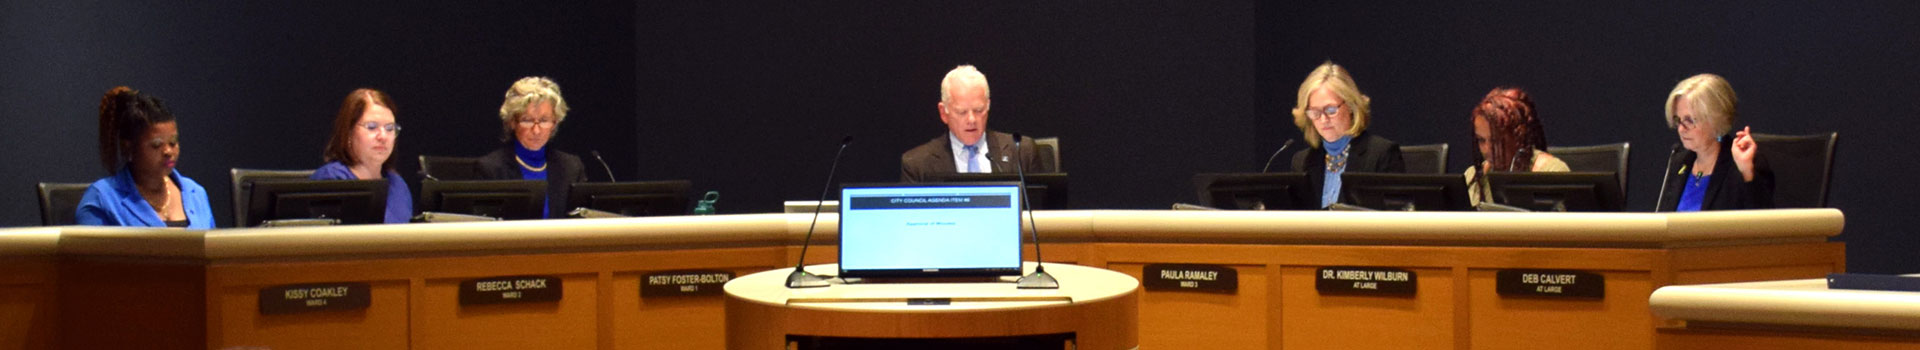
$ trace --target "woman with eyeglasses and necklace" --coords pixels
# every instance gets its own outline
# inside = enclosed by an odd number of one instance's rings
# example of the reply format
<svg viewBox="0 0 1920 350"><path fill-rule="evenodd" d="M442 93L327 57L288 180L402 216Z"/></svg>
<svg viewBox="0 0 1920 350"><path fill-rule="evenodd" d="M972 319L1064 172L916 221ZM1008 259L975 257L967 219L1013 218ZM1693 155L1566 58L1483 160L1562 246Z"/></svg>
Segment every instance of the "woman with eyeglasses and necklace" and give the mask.
<svg viewBox="0 0 1920 350"><path fill-rule="evenodd" d="M574 183L586 181L583 161L577 156L548 147L550 139L566 118L569 109L556 83L547 77L526 77L515 82L506 93L499 114L503 129L502 141L510 141L508 146L479 158L480 175L502 180L544 180L548 183L547 198L548 211L543 214L545 218L565 217L569 189Z"/></svg>
<svg viewBox="0 0 1920 350"><path fill-rule="evenodd" d="M113 175L94 182L83 195L75 214L78 223L82 225L213 229L214 221L205 189L193 180L183 175L175 168L180 154L179 131L176 119L159 98L122 86L111 89L102 99L99 112L98 141L102 165Z"/></svg>
<svg viewBox="0 0 1920 350"><path fill-rule="evenodd" d="M1342 174L1350 172L1401 173L1405 168L1399 145L1387 139L1365 132L1370 120L1369 98L1361 93L1354 81L1344 68L1329 61L1320 65L1310 73L1298 90L1296 107L1292 111L1294 122L1310 147L1295 154L1293 161L1295 171L1302 171L1308 176L1309 188L1320 188L1321 207L1331 206L1339 201Z"/></svg>
<svg viewBox="0 0 1920 350"><path fill-rule="evenodd" d="M310 179L319 180L369 180L386 179L389 187L384 223L409 223L413 207L410 188L394 169L392 156L401 127L396 122L393 104L389 96L377 90L362 88L350 93L344 101L333 123L333 131L322 157L328 162L316 170Z"/></svg>
<svg viewBox="0 0 1920 350"><path fill-rule="evenodd" d="M1700 74L1681 81L1666 98L1665 121L1677 132L1684 150L1675 151L1666 168L1678 170L1664 176L1665 182L1656 211L1691 211L1772 208L1774 179L1764 157L1760 156L1749 126L1733 133L1733 126L1737 121L1737 98L1728 80L1713 74Z"/></svg>

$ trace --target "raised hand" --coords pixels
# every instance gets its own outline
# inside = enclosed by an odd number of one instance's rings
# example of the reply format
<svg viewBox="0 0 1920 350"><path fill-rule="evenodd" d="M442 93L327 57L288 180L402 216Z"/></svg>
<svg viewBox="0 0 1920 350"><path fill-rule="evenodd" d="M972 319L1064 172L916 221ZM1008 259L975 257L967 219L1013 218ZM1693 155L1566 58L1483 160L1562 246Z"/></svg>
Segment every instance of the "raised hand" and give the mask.
<svg viewBox="0 0 1920 350"><path fill-rule="evenodd" d="M1735 164L1743 177L1744 181L1752 181L1754 177L1753 163L1757 150L1757 144L1754 140L1750 131L1750 127L1746 127L1736 133L1731 147Z"/></svg>

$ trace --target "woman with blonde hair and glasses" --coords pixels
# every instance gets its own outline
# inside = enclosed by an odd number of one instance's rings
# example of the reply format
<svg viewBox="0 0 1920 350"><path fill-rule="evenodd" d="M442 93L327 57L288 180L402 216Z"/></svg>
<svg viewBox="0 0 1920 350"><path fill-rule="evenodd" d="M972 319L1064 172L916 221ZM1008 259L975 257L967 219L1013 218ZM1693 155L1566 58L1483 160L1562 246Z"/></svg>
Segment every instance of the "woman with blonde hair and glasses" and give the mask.
<svg viewBox="0 0 1920 350"><path fill-rule="evenodd" d="M551 139L567 117L569 109L557 83L546 77L526 77L515 82L506 93L499 115L503 131L502 141L509 144L479 159L480 175L503 180L545 180L548 185L546 218L566 217L565 207L570 187L576 182L586 182L583 162L578 156L549 148Z"/></svg>
<svg viewBox="0 0 1920 350"><path fill-rule="evenodd" d="M1303 172L1308 176L1309 188L1320 189L1321 207L1326 207L1338 202L1341 189L1341 174L1352 172L1400 173L1406 170L1399 145L1387 139L1365 132L1371 118L1369 98L1361 93L1354 81L1344 68L1329 61L1320 65L1310 73L1297 92L1297 103L1292 112L1295 125L1300 129L1309 148L1296 153L1293 160L1294 170Z"/></svg>
<svg viewBox="0 0 1920 350"><path fill-rule="evenodd" d="M1689 211L1773 208L1773 175L1764 157L1760 156L1749 127L1734 131L1737 120L1737 98L1728 81L1718 75L1700 74L1681 81L1666 98L1665 121L1677 134L1684 150L1678 150L1668 162L1669 174L1665 174L1657 211Z"/></svg>

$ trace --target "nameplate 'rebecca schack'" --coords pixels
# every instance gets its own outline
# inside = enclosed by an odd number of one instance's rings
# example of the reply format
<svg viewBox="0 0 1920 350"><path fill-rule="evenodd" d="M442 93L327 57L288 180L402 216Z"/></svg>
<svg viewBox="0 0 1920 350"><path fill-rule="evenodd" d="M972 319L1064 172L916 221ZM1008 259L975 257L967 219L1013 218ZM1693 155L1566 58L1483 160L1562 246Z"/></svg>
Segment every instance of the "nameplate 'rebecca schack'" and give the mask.
<svg viewBox="0 0 1920 350"><path fill-rule="evenodd" d="M1559 270L1507 269L1498 271L1496 277L1496 290L1499 295L1508 296L1563 298L1603 299L1605 295L1605 283L1604 276L1589 271Z"/></svg>
<svg viewBox="0 0 1920 350"><path fill-rule="evenodd" d="M1148 290L1189 291L1232 294L1237 293L1237 270L1227 266L1207 264L1147 264L1143 270L1143 286Z"/></svg>
<svg viewBox="0 0 1920 350"><path fill-rule="evenodd" d="M642 276L640 293L643 298L681 296L714 295L722 295L724 284L737 276L733 272L716 270L681 270L658 272Z"/></svg>
<svg viewBox="0 0 1920 350"><path fill-rule="evenodd" d="M547 302L558 302L562 297L562 280L553 276L505 276L466 280L461 282L458 302L462 305L476 305L510 303Z"/></svg>
<svg viewBox="0 0 1920 350"><path fill-rule="evenodd" d="M1409 270L1397 268L1377 267L1324 267L1317 270L1316 289L1320 294L1353 294L1399 296L1414 296L1417 292L1417 274Z"/></svg>
<svg viewBox="0 0 1920 350"><path fill-rule="evenodd" d="M270 286L259 291L258 306L261 314L283 314L318 311L347 310L367 309L371 303L369 283L349 282Z"/></svg>

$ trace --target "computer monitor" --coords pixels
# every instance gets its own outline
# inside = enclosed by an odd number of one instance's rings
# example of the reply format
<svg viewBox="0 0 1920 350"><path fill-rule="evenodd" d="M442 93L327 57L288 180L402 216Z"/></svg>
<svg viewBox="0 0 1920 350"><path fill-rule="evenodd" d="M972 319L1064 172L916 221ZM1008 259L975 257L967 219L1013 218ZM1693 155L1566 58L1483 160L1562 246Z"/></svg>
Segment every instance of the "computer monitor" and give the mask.
<svg viewBox="0 0 1920 350"><path fill-rule="evenodd" d="M1070 188L1067 173L1026 173L1027 193L1028 197L1037 209L1052 210L1060 210L1069 209ZM1019 176L1014 173L959 173L936 176L934 182L1019 182Z"/></svg>
<svg viewBox="0 0 1920 350"><path fill-rule="evenodd" d="M281 180L263 179L248 183L248 222L241 223L243 227L253 227L272 220L299 219L336 219L342 224L368 224L384 222L388 191L388 182L383 180L319 180L291 179Z"/></svg>
<svg viewBox="0 0 1920 350"><path fill-rule="evenodd" d="M665 181L624 182L580 182L572 184L567 201L567 208L586 208L619 214L626 216L661 216L686 215L690 213L690 200L691 182L686 180L669 180Z"/></svg>
<svg viewBox="0 0 1920 350"><path fill-rule="evenodd" d="M1536 211L1587 211L1616 212L1622 210L1624 200L1616 174L1612 172L1493 172L1486 175L1495 202Z"/></svg>
<svg viewBox="0 0 1920 350"><path fill-rule="evenodd" d="M1193 179L1200 203L1207 206L1220 209L1255 210L1312 210L1321 208L1317 189L1309 188L1305 173L1290 172L1286 173L1210 173L1196 174Z"/></svg>
<svg viewBox="0 0 1920 350"><path fill-rule="evenodd" d="M1009 276L1021 273L1021 233L1020 186L1015 182L991 182L987 183L901 184L844 184L840 195L839 236L839 273L841 277L902 277Z"/></svg>
<svg viewBox="0 0 1920 350"><path fill-rule="evenodd" d="M1341 192L1345 203L1378 210L1437 211L1469 211L1473 210L1467 199L1464 177L1459 174L1355 173L1343 173L1341 177Z"/></svg>
<svg viewBox="0 0 1920 350"><path fill-rule="evenodd" d="M421 182L419 202L423 211L478 215L510 220L527 219L540 219L547 210L546 199L546 182L541 180L502 180L446 181L427 180Z"/></svg>

